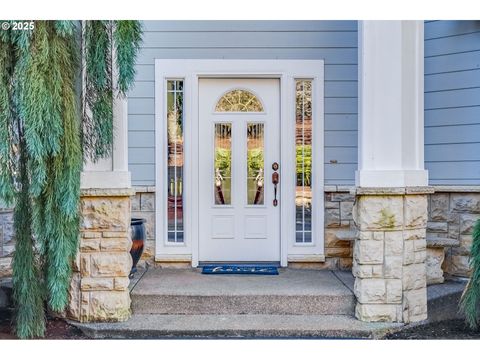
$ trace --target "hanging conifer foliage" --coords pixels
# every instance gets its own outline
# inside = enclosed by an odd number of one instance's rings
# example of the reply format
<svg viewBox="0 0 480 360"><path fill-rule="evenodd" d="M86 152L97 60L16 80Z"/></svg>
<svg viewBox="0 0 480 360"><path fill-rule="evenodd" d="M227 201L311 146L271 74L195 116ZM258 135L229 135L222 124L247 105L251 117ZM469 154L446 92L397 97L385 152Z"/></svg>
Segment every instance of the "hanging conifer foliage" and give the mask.
<svg viewBox="0 0 480 360"><path fill-rule="evenodd" d="M0 198L14 206L14 230L16 245L13 261L13 291L15 306L15 330L20 338L43 337L45 329L45 303L54 311L63 311L67 304L72 262L78 249L79 225L80 174L85 159L96 160L111 154L113 139L113 101L115 96L123 96L133 82L135 61L141 39L141 27L138 21L35 21L32 31L0 31Z"/></svg>
<svg viewBox="0 0 480 360"><path fill-rule="evenodd" d="M460 308L464 313L468 325L473 329L477 329L480 322L480 219L478 219L474 226L472 236L473 239L471 248L470 267L472 270L472 274L460 300Z"/></svg>

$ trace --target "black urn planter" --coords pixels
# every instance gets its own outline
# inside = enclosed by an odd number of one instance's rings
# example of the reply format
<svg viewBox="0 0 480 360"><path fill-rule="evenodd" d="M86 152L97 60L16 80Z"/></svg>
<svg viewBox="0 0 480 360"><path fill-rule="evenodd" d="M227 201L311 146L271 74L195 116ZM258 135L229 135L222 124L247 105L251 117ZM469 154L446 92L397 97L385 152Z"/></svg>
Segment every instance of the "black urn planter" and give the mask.
<svg viewBox="0 0 480 360"><path fill-rule="evenodd" d="M132 259L133 263L132 264L132 268L129 277L132 278L137 271L136 265L140 259L144 249L144 243L146 239L145 219L137 218L131 218L131 232L132 246L130 252Z"/></svg>

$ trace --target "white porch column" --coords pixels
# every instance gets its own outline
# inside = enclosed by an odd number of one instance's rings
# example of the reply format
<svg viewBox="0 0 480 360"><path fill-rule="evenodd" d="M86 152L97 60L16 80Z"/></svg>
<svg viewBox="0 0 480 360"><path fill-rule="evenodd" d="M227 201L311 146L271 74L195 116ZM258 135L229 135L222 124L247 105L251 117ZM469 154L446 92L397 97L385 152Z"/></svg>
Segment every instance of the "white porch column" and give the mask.
<svg viewBox="0 0 480 360"><path fill-rule="evenodd" d="M123 97L115 97L113 107L113 119L114 135L112 156L101 160L96 163L88 162L84 165L84 170L81 175L81 189L104 188L131 188L131 176L128 170L128 122L127 99Z"/></svg>
<svg viewBox="0 0 480 360"><path fill-rule="evenodd" d="M356 177L356 199L353 211L357 232L353 255L353 274L355 278L354 291L357 299L356 318L365 321L382 321L413 322L427 319L426 274L426 232L427 212L428 174L424 167L423 110L423 21L360 21L359 26L359 162Z"/></svg>
<svg viewBox="0 0 480 360"><path fill-rule="evenodd" d="M81 208L80 243L73 269L67 317L81 322L104 321L123 321L129 318L131 301L128 288L132 259L129 252L131 247L130 229L131 209L131 196L135 194L131 187L130 174L128 170L127 111L127 100L123 98L116 98L113 105L114 138L112 156L94 164L90 163L86 164L81 176Z"/></svg>
<svg viewBox="0 0 480 360"><path fill-rule="evenodd" d="M424 142L423 99L424 95L423 76L424 53L423 46L423 21L359 21L359 136L358 169L356 176L356 185L362 187L390 187L423 186L428 184L427 171L424 170Z"/></svg>

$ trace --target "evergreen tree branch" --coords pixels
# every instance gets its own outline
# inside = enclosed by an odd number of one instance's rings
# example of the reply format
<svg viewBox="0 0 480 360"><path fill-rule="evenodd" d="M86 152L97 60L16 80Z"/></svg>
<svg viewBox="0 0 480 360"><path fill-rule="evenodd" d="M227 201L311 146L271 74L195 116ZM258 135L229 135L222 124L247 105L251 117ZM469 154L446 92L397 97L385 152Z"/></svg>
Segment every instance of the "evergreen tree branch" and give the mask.
<svg viewBox="0 0 480 360"><path fill-rule="evenodd" d="M480 308L480 219L478 219L475 224L473 229L472 238L473 238L470 257L470 266L472 270L472 274L464 291L460 300L460 309L465 315L467 324L473 329L478 328L480 316L479 312Z"/></svg>
<svg viewBox="0 0 480 360"><path fill-rule="evenodd" d="M86 21L81 28L71 21L35 21L35 31L0 31L0 199L14 204L14 230L16 245L13 261L13 275L16 334L22 338L43 336L45 329L44 303L48 299L48 306L55 311L63 311L67 304L72 262L78 250L80 219L80 175L84 159L96 160L111 153L113 141L113 94L112 69L113 21ZM124 53L118 73L122 74L122 92L126 91L133 81L137 41L139 34L135 26L131 25L121 30L120 40ZM81 38L80 50L76 43ZM83 75L78 79L79 69ZM133 41L129 49L128 41Z"/></svg>

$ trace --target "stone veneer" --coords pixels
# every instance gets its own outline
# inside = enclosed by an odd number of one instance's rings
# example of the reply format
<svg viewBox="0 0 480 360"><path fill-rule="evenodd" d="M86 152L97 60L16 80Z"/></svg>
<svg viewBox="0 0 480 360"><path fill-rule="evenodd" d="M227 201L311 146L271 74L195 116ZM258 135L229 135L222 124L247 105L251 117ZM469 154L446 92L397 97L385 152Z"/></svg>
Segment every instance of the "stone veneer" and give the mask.
<svg viewBox="0 0 480 360"><path fill-rule="evenodd" d="M155 255L155 186L150 186L148 187L134 187L135 194L131 199L131 214L132 218L142 218L146 220L145 226L146 228L146 241L144 245L144 249L141 260L139 263L141 266L144 261L152 262L153 263Z"/></svg>
<svg viewBox="0 0 480 360"><path fill-rule="evenodd" d="M11 262L12 264L12 258L15 247L13 233L13 213L12 209L4 206L0 203L0 278L11 277L12 273Z"/></svg>
<svg viewBox="0 0 480 360"><path fill-rule="evenodd" d="M450 275L459 276L470 276L470 270L468 265L471 242L471 234L473 223L480 215L480 187L434 186L435 194L427 194L429 211L427 227L427 284L440 283L444 281L444 272ZM346 270L351 269L355 228L352 216L352 212L355 196L350 192L355 188L351 186L343 186L327 185L324 192L325 200L325 261L320 267L326 269L337 269ZM142 260L153 262L155 251L155 186L135 187L136 194L132 198L132 216L146 219L147 240Z"/></svg>
<svg viewBox="0 0 480 360"><path fill-rule="evenodd" d="M357 301L355 316L362 321L415 322L427 319L426 268L426 237L428 192L433 192L433 188L357 188L354 215L357 232L354 248L353 273L355 278L354 291Z"/></svg>
<svg viewBox="0 0 480 360"><path fill-rule="evenodd" d="M436 265L437 273L441 272L440 267L449 275L464 277L470 277L471 271L469 266L470 250L472 242L472 232L475 221L480 218L480 186L435 186L435 194L430 195L429 200L429 211L427 229L430 257L432 265ZM448 245L440 247L434 244L445 243ZM442 266L443 257L445 257L445 261Z"/></svg>
<svg viewBox="0 0 480 360"><path fill-rule="evenodd" d="M134 193L131 189L91 189L82 191L81 200L81 234L79 250L74 265L74 271L71 283L69 305L67 311L67 317L82 322L105 321L123 321L128 319L130 315L129 273L132 265L132 261L129 251L131 247L130 221L131 205L130 196Z"/></svg>
<svg viewBox="0 0 480 360"><path fill-rule="evenodd" d="M480 217L480 186L434 186L435 193L428 196L427 251L427 284L444 282L444 274L464 277L468 277L471 271L468 263L472 238L471 234L474 221ZM344 186L326 185L325 190L325 246L326 260L319 267L329 269L350 269L352 262L354 227L351 213L355 196L349 193L354 188L350 186ZM135 187L136 194L131 197L131 205L132 217L146 218L147 241L142 259L153 261L155 250L155 187ZM13 226L13 210L0 205L0 278L11 277L11 262L14 249Z"/></svg>
<svg viewBox="0 0 480 360"><path fill-rule="evenodd" d="M333 269L348 270L352 268L353 243L355 232L355 226L352 215L353 206L355 199L355 195L350 192L355 187L345 186L325 186L325 224L325 262L323 267L327 269Z"/></svg>

